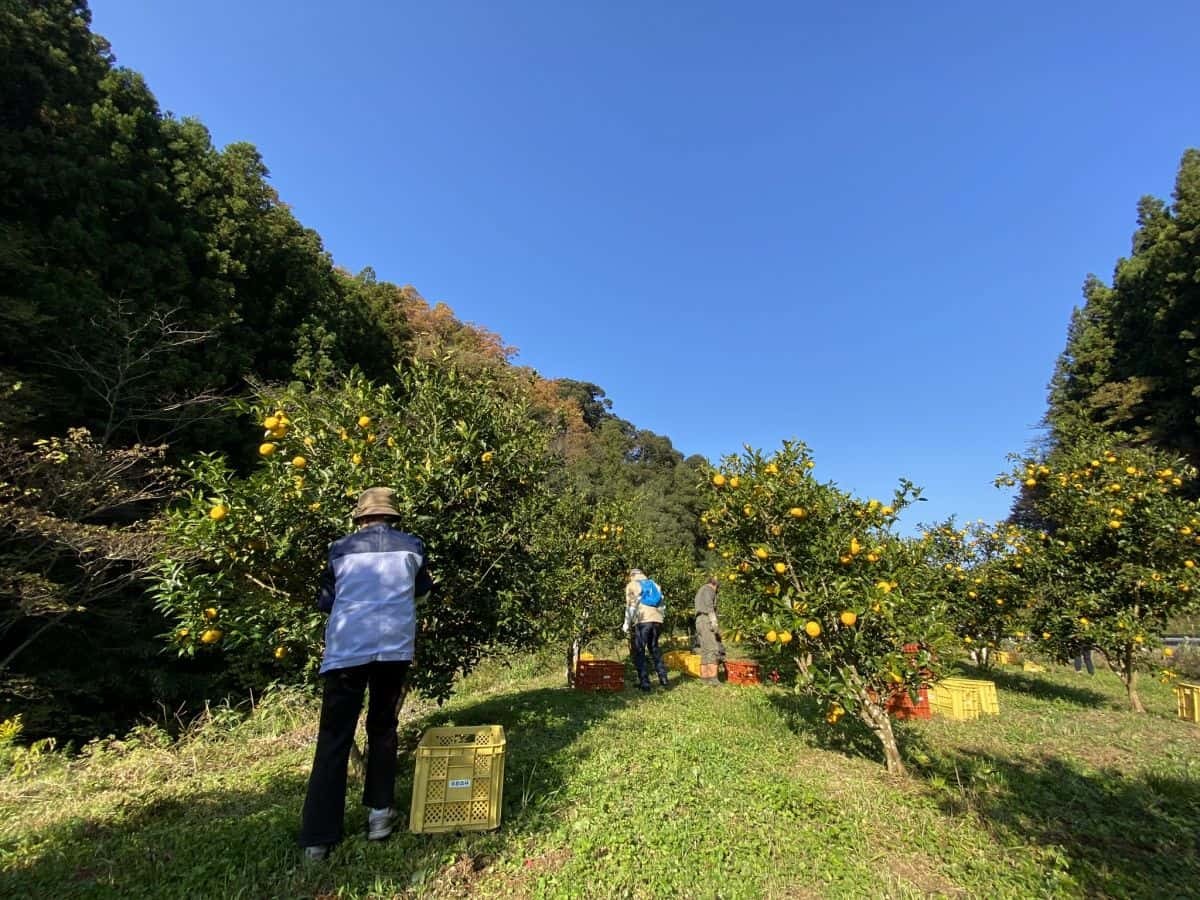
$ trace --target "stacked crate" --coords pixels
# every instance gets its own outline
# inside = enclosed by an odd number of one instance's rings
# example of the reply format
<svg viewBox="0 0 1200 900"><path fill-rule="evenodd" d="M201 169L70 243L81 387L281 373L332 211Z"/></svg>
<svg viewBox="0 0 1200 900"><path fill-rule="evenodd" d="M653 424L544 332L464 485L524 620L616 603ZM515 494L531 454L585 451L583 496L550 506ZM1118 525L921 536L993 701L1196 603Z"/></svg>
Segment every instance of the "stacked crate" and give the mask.
<svg viewBox="0 0 1200 900"><path fill-rule="evenodd" d="M575 688L579 690L592 691L624 691L624 681L625 673L623 663L610 660L579 660L574 681Z"/></svg>

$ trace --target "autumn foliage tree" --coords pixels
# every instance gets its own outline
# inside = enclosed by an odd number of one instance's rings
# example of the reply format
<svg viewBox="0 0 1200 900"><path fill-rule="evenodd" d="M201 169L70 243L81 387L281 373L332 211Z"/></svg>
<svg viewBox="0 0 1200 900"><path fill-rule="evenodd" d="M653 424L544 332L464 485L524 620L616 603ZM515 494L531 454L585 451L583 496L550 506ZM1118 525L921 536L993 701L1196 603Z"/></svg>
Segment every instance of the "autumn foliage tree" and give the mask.
<svg viewBox="0 0 1200 900"><path fill-rule="evenodd" d="M896 691L914 691L935 678L952 642L941 594L931 589L922 547L892 534L895 516L919 494L911 484L903 481L891 499L862 501L812 475L813 462L804 444L788 441L771 457L749 448L743 455L726 457L708 479L709 505L701 520L710 533L712 549L723 560L719 578L734 591L723 591L723 618L766 652L792 657L798 672L796 687L827 704L827 720L833 725L848 711L857 715L880 740L889 773L905 771L886 705Z"/></svg>

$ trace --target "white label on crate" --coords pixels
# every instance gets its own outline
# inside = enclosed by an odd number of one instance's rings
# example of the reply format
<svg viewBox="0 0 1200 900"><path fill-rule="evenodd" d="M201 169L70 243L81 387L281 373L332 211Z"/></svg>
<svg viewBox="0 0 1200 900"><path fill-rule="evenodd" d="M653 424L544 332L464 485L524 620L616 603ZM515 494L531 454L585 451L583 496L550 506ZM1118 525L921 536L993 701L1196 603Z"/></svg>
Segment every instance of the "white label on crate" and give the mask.
<svg viewBox="0 0 1200 900"><path fill-rule="evenodd" d="M469 788L471 785L471 779L455 779L448 781L447 786L451 789L456 789Z"/></svg>

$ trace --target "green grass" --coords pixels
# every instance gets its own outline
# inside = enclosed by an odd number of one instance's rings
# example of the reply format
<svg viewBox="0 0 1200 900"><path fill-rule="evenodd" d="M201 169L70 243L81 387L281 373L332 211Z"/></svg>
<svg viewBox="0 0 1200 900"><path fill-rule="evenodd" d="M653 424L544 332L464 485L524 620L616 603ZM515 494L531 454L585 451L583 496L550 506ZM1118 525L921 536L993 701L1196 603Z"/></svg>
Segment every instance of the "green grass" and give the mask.
<svg viewBox="0 0 1200 900"><path fill-rule="evenodd" d="M315 732L314 701L294 693L275 694L247 718L223 712L173 746L150 729L79 758L45 757L32 773L0 779L0 884L8 897L378 897L411 896L651 897L1186 896L1200 883L1200 727L1175 720L1173 694L1157 682L1145 685L1146 716L1127 713L1119 683L1107 672L1090 679L1059 668L1043 675L997 672L1002 715L971 722L936 720L900 726L910 778L889 779L870 735L854 724L830 728L815 705L774 688L709 688L687 679L657 693L585 694L566 691L552 665L526 657L510 667L492 663L467 680L446 708L417 704L403 731L406 758L397 799L406 813L411 787L411 753L421 728L435 724L504 724L508 736L502 826L498 832L433 837L398 833L379 845L364 840L365 816L352 789L347 811L353 833L324 865L303 865L294 842Z"/></svg>

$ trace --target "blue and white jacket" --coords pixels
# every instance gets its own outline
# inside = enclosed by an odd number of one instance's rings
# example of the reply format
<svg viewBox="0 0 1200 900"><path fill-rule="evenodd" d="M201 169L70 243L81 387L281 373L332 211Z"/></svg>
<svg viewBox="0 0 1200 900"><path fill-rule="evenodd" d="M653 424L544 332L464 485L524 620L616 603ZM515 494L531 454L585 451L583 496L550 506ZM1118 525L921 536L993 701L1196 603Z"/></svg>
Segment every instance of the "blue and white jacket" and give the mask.
<svg viewBox="0 0 1200 900"><path fill-rule="evenodd" d="M409 661L413 659L417 623L416 599L430 593L432 582L427 570L425 546L419 538L396 529L385 523L376 523L338 539L330 547L327 567L321 577L317 607L330 614L325 636L325 650L320 673L362 665L376 661Z"/></svg>

